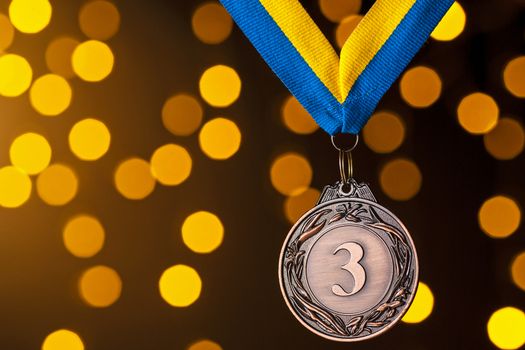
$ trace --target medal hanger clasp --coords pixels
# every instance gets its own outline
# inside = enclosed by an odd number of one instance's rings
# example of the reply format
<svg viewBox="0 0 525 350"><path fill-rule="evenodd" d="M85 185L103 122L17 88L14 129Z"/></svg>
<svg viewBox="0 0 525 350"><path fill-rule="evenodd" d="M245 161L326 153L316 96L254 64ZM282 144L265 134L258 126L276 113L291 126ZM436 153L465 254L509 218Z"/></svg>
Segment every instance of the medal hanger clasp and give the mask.
<svg viewBox="0 0 525 350"><path fill-rule="evenodd" d="M353 165L352 152L356 147L359 141L359 137L358 134L347 134L339 133L331 136L331 141L334 147L339 153L339 166L341 182L339 191L343 195L350 195L352 191L352 187L351 183L353 178Z"/></svg>

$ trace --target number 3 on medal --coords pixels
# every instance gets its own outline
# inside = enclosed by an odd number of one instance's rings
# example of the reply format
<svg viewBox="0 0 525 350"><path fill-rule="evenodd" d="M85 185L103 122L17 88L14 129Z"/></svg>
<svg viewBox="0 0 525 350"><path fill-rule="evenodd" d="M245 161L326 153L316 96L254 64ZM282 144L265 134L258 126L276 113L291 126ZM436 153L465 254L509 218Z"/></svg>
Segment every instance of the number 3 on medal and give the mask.
<svg viewBox="0 0 525 350"><path fill-rule="evenodd" d="M350 255L350 260L344 265L340 268L351 274L354 279L354 287L350 293L346 292L339 284L332 285L332 291L335 295L343 297L350 296L360 291L363 287L365 283L366 279L366 274L364 268L359 263L362 258L364 254L363 248L359 244L352 242L348 242L340 245L336 248L333 254L335 254L342 250L347 251Z"/></svg>

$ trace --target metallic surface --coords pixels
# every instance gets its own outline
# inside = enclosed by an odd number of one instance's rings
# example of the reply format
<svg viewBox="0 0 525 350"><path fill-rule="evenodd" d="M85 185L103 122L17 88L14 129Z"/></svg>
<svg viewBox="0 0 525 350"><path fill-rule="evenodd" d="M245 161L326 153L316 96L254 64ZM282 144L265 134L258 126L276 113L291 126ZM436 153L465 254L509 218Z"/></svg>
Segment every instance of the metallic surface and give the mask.
<svg viewBox="0 0 525 350"><path fill-rule="evenodd" d="M309 211L292 227L281 252L279 267L279 281L285 301L296 318L309 330L328 339L347 342L364 340L381 334L397 323L410 306L416 290L418 279L418 266L416 252L412 240L403 224L389 211L377 203L368 187L351 180L349 193L343 192L341 182L325 188L316 207Z"/></svg>

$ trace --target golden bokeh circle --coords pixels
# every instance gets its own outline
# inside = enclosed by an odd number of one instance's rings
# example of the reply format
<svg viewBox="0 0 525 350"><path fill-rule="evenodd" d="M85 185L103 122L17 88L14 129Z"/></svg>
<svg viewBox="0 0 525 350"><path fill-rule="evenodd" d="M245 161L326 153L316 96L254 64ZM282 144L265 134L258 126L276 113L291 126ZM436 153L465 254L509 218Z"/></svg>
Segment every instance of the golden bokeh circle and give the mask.
<svg viewBox="0 0 525 350"><path fill-rule="evenodd" d="M86 118L76 123L70 131L68 139L71 151L81 160L90 161L97 160L107 153L111 142L111 135L109 130L103 122L97 119L91 118Z"/></svg>
<svg viewBox="0 0 525 350"><path fill-rule="evenodd" d="M7 97L15 97L20 95L26 91L30 87L33 74L32 69L28 62L24 57L14 54L6 54L1 56L0 57L0 95Z"/></svg>
<svg viewBox="0 0 525 350"><path fill-rule="evenodd" d="M9 6L9 15L11 22L14 26L17 29L21 32L29 34L37 33L43 30L50 22L52 14L52 6L48 0L12 0Z"/></svg>
<svg viewBox="0 0 525 350"><path fill-rule="evenodd" d="M164 103L162 111L162 121L167 130L177 136L187 136L192 134L200 127L203 117L203 110L198 100L194 97L188 94L178 94L171 97Z"/></svg>
<svg viewBox="0 0 525 350"><path fill-rule="evenodd" d="M517 349L522 347L525 343L525 313L521 310L514 307L508 306L499 309L492 314L489 319L487 325L487 330L489 338L495 346L501 349Z"/></svg>
<svg viewBox="0 0 525 350"><path fill-rule="evenodd" d="M320 194L319 190L312 188L308 188L308 189L298 194L287 197L284 203L284 212L287 219L292 225L299 220L303 214L304 214L309 210L314 207L316 203L319 198Z"/></svg>
<svg viewBox="0 0 525 350"><path fill-rule="evenodd" d="M11 144L9 152L11 163L29 175L34 175L39 173L45 169L49 164L51 160L52 150L46 138L39 134L31 132L18 136Z"/></svg>
<svg viewBox="0 0 525 350"><path fill-rule="evenodd" d="M100 265L87 269L80 277L78 285L80 295L83 301L90 306L97 308L101 308L108 307L115 303L120 297L122 289L122 282L118 273L113 269L109 267Z"/></svg>
<svg viewBox="0 0 525 350"><path fill-rule="evenodd" d="M400 147L404 140L405 136L405 126L403 120L398 115L393 112L387 111L378 111L369 120L363 129L362 135L365 143L370 149L377 153L391 153Z"/></svg>
<svg viewBox="0 0 525 350"><path fill-rule="evenodd" d="M422 322L430 316L433 310L434 304L434 296L431 290L428 285L419 281L417 290L414 299L407 312L402 319L403 322L413 324Z"/></svg>
<svg viewBox="0 0 525 350"><path fill-rule="evenodd" d="M519 56L509 61L505 67L503 74L503 78L505 86L510 93L515 96L521 98L525 98L525 56Z"/></svg>
<svg viewBox="0 0 525 350"><path fill-rule="evenodd" d="M84 350L84 345L82 340L79 335L74 332L70 330L64 329L60 329L49 334L45 339L42 345L42 350Z"/></svg>
<svg viewBox="0 0 525 350"><path fill-rule="evenodd" d="M0 169L0 206L7 208L13 208L18 207L25 203L29 198L31 194L32 184L28 175L17 167L11 166L6 166L1 168Z"/></svg>
<svg viewBox="0 0 525 350"><path fill-rule="evenodd" d="M195 11L192 17L192 28L194 33L198 39L207 44L220 44L230 36L233 26L233 22L230 16L223 6L216 2L206 2L198 7Z"/></svg>
<svg viewBox="0 0 525 350"><path fill-rule="evenodd" d="M64 245L69 252L76 257L83 258L88 258L97 254L103 247L105 239L105 232L104 228L100 222L96 217L89 215L83 214L74 217L67 222L63 230L63 241Z"/></svg>
<svg viewBox="0 0 525 350"><path fill-rule="evenodd" d="M481 229L489 236L493 238L505 238L511 235L519 228L521 221L521 210L517 203L511 198L506 196L498 195L486 200L481 207L478 214L478 221Z"/></svg>
<svg viewBox="0 0 525 350"><path fill-rule="evenodd" d="M405 201L410 199L417 195L421 187L422 181L422 175L417 165L413 161L402 158L389 161L381 170L380 175L380 184L384 193L394 200Z"/></svg>
<svg viewBox="0 0 525 350"><path fill-rule="evenodd" d="M12 43L14 39L15 30L10 21L8 17L1 13L0 14L0 53L4 51L9 48Z"/></svg>
<svg viewBox="0 0 525 350"><path fill-rule="evenodd" d="M152 174L162 185L173 186L178 185L185 181L190 176L192 168L192 159L189 153L184 147L174 144L168 144L160 147L154 152L150 161Z"/></svg>
<svg viewBox="0 0 525 350"><path fill-rule="evenodd" d="M400 82L400 90L402 98L411 106L417 108L425 108L430 106L438 100L442 91L442 84L441 79L436 71L430 67L422 66L417 66L406 71L403 75Z"/></svg>
<svg viewBox="0 0 525 350"><path fill-rule="evenodd" d="M295 133L304 135L312 133L318 130L319 126L312 117L294 96L289 96L285 101L282 107L281 114L283 122L287 128L291 131Z"/></svg>
<svg viewBox="0 0 525 350"><path fill-rule="evenodd" d="M361 21L364 16L358 15L351 15L346 17L340 22L336 28L335 35L336 43L340 49L342 48L349 37Z"/></svg>
<svg viewBox="0 0 525 350"><path fill-rule="evenodd" d="M525 291L525 251L516 256L513 260L512 264L511 265L511 276L514 283L514 284L522 290Z"/></svg>
<svg viewBox="0 0 525 350"><path fill-rule="evenodd" d="M190 345L187 350L222 350L222 347L218 344L217 343L210 340L204 339L205 340L200 340Z"/></svg>
<svg viewBox="0 0 525 350"><path fill-rule="evenodd" d="M359 13L362 4L362 0L319 0L320 9L323 15L329 20L336 23L341 21L347 16Z"/></svg>
<svg viewBox="0 0 525 350"><path fill-rule="evenodd" d="M206 122L199 133L199 144L202 151L209 157L216 160L224 160L229 158L236 154L240 147L242 138L240 130L234 122L226 118L218 117Z"/></svg>
<svg viewBox="0 0 525 350"><path fill-rule="evenodd" d="M288 196L297 195L306 190L311 184L313 173L311 166L307 159L303 156L296 153L290 152L281 155L274 160L271 166L270 173L271 182L274 188L282 194Z"/></svg>
<svg viewBox="0 0 525 350"><path fill-rule="evenodd" d="M67 166L62 164L52 164L39 174L36 182L37 192L40 198L46 203L53 206L61 206L67 204L76 196L78 188L78 180L77 176L73 170Z"/></svg>
<svg viewBox="0 0 525 350"><path fill-rule="evenodd" d="M202 282L200 277L196 270L191 267L184 265L175 265L165 270L162 274L159 281L159 290L162 298L170 305L176 307L187 307L194 303L200 296L202 288Z"/></svg>
<svg viewBox="0 0 525 350"><path fill-rule="evenodd" d="M45 116L56 116L62 113L70 106L72 98L72 90L66 79L56 74L47 74L35 80L30 90L30 102L36 111Z"/></svg>
<svg viewBox="0 0 525 350"><path fill-rule="evenodd" d="M483 93L477 92L466 96L461 101L457 110L458 119L461 126L470 133L475 134L484 134L492 130L497 124L499 117L499 108L495 100L490 96Z"/></svg>
<svg viewBox="0 0 525 350"><path fill-rule="evenodd" d="M234 103L239 98L241 91L241 80L238 74L233 68L223 65L215 65L205 70L200 79L199 84L200 93L203 99L209 104L214 107L227 107Z"/></svg>
<svg viewBox="0 0 525 350"><path fill-rule="evenodd" d="M86 36L92 39L103 40L107 40L114 36L118 31L120 24L120 14L116 6L112 2L101 0L94 0L86 3L81 9L79 15L79 24L82 31Z"/></svg>
<svg viewBox="0 0 525 350"><path fill-rule="evenodd" d="M65 36L54 39L47 47L45 54L46 65L50 71L65 78L71 78L75 76L72 64L72 55L75 49L80 43L77 39Z"/></svg>
<svg viewBox="0 0 525 350"><path fill-rule="evenodd" d="M501 160L509 160L515 158L523 151L525 144L525 133L522 124L518 121L512 118L501 118L498 122L495 128L488 133L484 135L484 144L487 151L495 158Z"/></svg>
<svg viewBox="0 0 525 350"><path fill-rule="evenodd" d="M82 79L89 82L97 82L103 80L112 72L114 64L114 56L109 46L102 42L95 40L89 40L79 44L74 50L72 56L72 64L74 72Z"/></svg>
<svg viewBox="0 0 525 350"><path fill-rule="evenodd" d="M132 200L140 200L145 198L151 194L155 188L156 182L152 174L150 164L146 161L140 158L132 157L121 162L118 166L115 172L114 179L115 186L119 193L126 198Z"/></svg>
<svg viewBox="0 0 525 350"><path fill-rule="evenodd" d="M215 214L205 211L199 211L188 216L184 221L182 227L182 239L186 246L194 252L199 253L210 253L217 249L222 243L224 235L224 228L222 222Z"/></svg>
<svg viewBox="0 0 525 350"><path fill-rule="evenodd" d="M450 41L456 38L463 32L466 25L466 14L462 6L456 1L455 1L436 27L431 34L432 38L439 41Z"/></svg>

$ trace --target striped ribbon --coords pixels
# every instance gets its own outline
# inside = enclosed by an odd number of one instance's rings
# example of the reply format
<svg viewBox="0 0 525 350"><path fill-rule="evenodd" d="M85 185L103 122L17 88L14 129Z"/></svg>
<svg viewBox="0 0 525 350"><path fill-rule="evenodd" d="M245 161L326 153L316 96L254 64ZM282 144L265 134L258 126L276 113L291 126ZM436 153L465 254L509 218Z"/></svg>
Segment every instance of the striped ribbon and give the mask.
<svg viewBox="0 0 525 350"><path fill-rule="evenodd" d="M340 57L302 6L298 0L220 0L238 25L275 73L324 130L330 134L343 133L358 133L370 117L381 98L405 68L455 0L377 0L344 44Z"/></svg>

